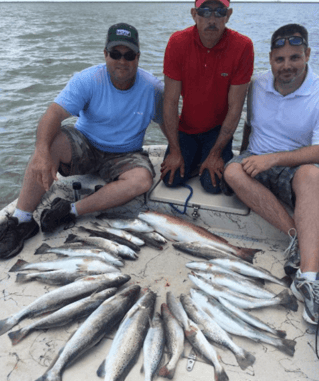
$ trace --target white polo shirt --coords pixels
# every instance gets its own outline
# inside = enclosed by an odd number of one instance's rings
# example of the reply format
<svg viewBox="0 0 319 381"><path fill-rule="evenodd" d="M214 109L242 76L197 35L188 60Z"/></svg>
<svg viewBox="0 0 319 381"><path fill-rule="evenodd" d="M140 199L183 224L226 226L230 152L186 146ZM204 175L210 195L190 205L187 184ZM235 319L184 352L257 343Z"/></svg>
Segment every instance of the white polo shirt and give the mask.
<svg viewBox="0 0 319 381"><path fill-rule="evenodd" d="M274 78L271 71L255 76L250 87L247 102L247 123L252 129L249 142L248 150L254 154L262 154L294 150L306 146L319 144L319 78L308 65L308 73L301 87L291 94L284 96L275 90L274 85Z"/></svg>

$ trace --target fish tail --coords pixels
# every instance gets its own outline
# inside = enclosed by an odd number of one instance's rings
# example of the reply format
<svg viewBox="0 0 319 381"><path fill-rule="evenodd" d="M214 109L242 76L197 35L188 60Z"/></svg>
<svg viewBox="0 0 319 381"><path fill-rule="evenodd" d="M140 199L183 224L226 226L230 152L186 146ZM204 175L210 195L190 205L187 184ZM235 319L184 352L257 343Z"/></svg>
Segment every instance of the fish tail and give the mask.
<svg viewBox="0 0 319 381"><path fill-rule="evenodd" d="M283 339L281 344L278 345L278 349L290 356L293 357L295 350L296 341L287 339Z"/></svg>
<svg viewBox="0 0 319 381"><path fill-rule="evenodd" d="M254 363L256 359L252 354L245 350L243 350L243 355L236 355L236 359L241 369L244 370L248 367L254 364Z"/></svg>
<svg viewBox="0 0 319 381"><path fill-rule="evenodd" d="M236 255L249 263L253 263L253 261L254 257L257 252L262 251L259 249L254 249L241 247L237 247L236 254Z"/></svg>
<svg viewBox="0 0 319 381"><path fill-rule="evenodd" d="M51 377L49 372L46 373L42 376L35 380L36 381L62 381L62 379L60 375L55 375L52 377Z"/></svg>
<svg viewBox="0 0 319 381"><path fill-rule="evenodd" d="M15 345L25 338L30 332L29 330L25 329L19 329L21 330L14 331L9 333L8 335L11 341L12 345Z"/></svg>
<svg viewBox="0 0 319 381"><path fill-rule="evenodd" d="M10 272L17 272L24 267L24 265L28 264L29 263L21 259L19 259L16 263L9 271Z"/></svg>
<svg viewBox="0 0 319 381"><path fill-rule="evenodd" d="M286 331L282 330L275 330L275 334L280 338L285 338L286 336Z"/></svg>
<svg viewBox="0 0 319 381"><path fill-rule="evenodd" d="M16 282L18 283L22 283L27 282L31 280L30 276L29 275L31 274L28 274L18 273L16 277Z"/></svg>
<svg viewBox="0 0 319 381"><path fill-rule="evenodd" d="M276 296L280 298L280 304L287 308L287 309L291 310L295 312L298 310L298 305L297 301L295 297L289 293L288 289L286 289Z"/></svg>
<svg viewBox="0 0 319 381"><path fill-rule="evenodd" d="M158 375L158 376L166 378L171 379L174 377L175 371L175 367L171 369L168 369L168 364L166 364L159 370Z"/></svg>
<svg viewBox="0 0 319 381"><path fill-rule="evenodd" d="M73 234L69 234L65 241L63 242L66 243L75 242L79 241L78 237L77 236Z"/></svg>
<svg viewBox="0 0 319 381"><path fill-rule="evenodd" d="M223 369L218 372L215 369L215 381L227 381L229 380L228 376L225 371L224 369Z"/></svg>
<svg viewBox="0 0 319 381"><path fill-rule="evenodd" d="M286 287L290 287L292 282L292 278L288 275L284 276L283 278L279 279L278 285L279 284Z"/></svg>
<svg viewBox="0 0 319 381"><path fill-rule="evenodd" d="M14 326L18 323L14 320L13 322L12 318L6 318L8 319L1 320L0 323L0 336L8 331Z"/></svg>
<svg viewBox="0 0 319 381"><path fill-rule="evenodd" d="M46 253L50 248L51 250L51 246L47 245L49 244L44 243L35 251L34 255L42 254Z"/></svg>

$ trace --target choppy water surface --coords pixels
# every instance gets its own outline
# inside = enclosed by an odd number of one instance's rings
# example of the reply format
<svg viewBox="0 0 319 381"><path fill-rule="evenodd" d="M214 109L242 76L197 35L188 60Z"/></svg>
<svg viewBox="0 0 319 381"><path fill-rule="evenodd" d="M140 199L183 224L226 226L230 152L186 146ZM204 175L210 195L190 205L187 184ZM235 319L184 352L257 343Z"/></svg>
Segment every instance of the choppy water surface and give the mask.
<svg viewBox="0 0 319 381"><path fill-rule="evenodd" d="M141 52L140 66L162 79L163 56L168 39L174 31L194 25L190 13L192 3L0 3L0 142L0 209L18 196L26 164L33 150L38 120L55 97L74 73L104 60L103 51L106 33L109 26L118 22L126 22L135 26L140 32ZM295 22L303 24L309 31L312 54L310 62L315 71L319 75L319 28L318 24L319 4L285 3L238 3L232 5L234 12L227 26L249 36L253 40L255 49L255 73L269 69L268 58L270 37L274 30L285 24ZM156 125L150 125L146 135L146 144L163 144L167 142ZM242 120L236 133L234 147L240 145Z"/></svg>

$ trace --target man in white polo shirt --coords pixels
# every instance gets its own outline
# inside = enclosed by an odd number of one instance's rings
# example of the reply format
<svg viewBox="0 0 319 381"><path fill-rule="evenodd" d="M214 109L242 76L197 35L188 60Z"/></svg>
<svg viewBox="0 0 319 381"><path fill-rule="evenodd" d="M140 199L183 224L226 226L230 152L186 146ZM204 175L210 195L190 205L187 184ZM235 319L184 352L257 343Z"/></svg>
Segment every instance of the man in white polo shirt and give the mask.
<svg viewBox="0 0 319 381"><path fill-rule="evenodd" d="M318 323L319 311L319 157L319 79L308 64L310 53L307 29L297 24L289 24L278 29L272 36L270 57L271 71L255 76L250 85L247 103L247 121L245 125L241 154L229 162L224 174L227 183L244 203L270 223L291 237L291 243L287 249L288 259L285 265L285 272L290 275L297 271L291 290L298 299L305 302L304 319L308 322L314 324ZM294 216L290 216L280 200L294 208Z"/></svg>

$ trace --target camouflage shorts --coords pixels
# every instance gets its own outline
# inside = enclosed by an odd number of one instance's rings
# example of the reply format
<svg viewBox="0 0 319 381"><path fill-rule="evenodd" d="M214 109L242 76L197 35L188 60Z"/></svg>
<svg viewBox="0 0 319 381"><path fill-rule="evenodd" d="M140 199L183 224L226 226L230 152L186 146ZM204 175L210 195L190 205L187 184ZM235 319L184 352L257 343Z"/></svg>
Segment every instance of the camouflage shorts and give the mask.
<svg viewBox="0 0 319 381"><path fill-rule="evenodd" d="M60 163L59 172L62 176L66 176L90 174L97 174L107 183L115 181L122 174L136 167L142 167L148 170L154 178L155 172L152 164L148 156L148 153L142 150L134 152L124 153L112 153L104 152L94 147L84 135L72 125L65 125L61 127L61 131L66 135L71 145L72 153L71 164Z"/></svg>
<svg viewBox="0 0 319 381"><path fill-rule="evenodd" d="M255 179L269 189L279 199L287 204L291 207L295 207L295 195L292 188L292 180L296 172L301 166L292 167L276 166L262 172L255 176ZM243 159L244 159L254 155L246 150L239 155L234 157L227 163L225 167L232 163L241 163ZM319 168L319 164L314 164L315 166Z"/></svg>

